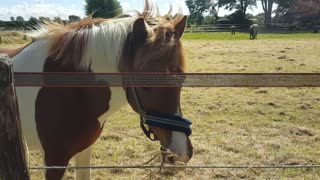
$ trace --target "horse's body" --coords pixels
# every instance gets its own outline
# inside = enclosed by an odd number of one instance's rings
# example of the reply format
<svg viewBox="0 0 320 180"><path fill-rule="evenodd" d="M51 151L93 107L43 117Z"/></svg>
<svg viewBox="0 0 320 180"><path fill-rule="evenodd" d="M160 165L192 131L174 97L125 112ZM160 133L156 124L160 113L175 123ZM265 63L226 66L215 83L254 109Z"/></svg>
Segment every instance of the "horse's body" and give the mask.
<svg viewBox="0 0 320 180"><path fill-rule="evenodd" d="M99 136L104 123L110 115L126 104L126 98L123 88L96 89L92 88L50 88L28 87L18 87L17 92L23 133L28 146L29 150L40 150L45 153L39 138L39 130L44 134L48 134L53 136L47 136L42 138L47 138L46 142L53 142L46 147L47 153L59 151L64 154L71 154L67 156L79 155L75 158L76 166L90 166L91 146ZM15 72L43 72L43 68L48 52L48 42L44 40L32 44L21 53L13 58ZM67 165L66 160L62 159L64 155L57 154L47 158L51 161L46 163L47 167L55 165L63 166ZM80 170L77 175L78 178L88 179L88 170ZM112 67L106 68L106 72L115 72L116 64ZM40 114L37 123L35 119L35 114ZM63 111L65 112L60 114L54 111ZM68 145L69 144L64 151L62 147ZM104 72L97 69L95 72ZM43 94L41 98L41 91Z"/></svg>
<svg viewBox="0 0 320 180"><path fill-rule="evenodd" d="M258 29L259 25L257 24L252 24L249 29L250 33L250 39L257 39L258 31Z"/></svg>
<svg viewBox="0 0 320 180"><path fill-rule="evenodd" d="M231 30L231 34L234 35L235 35L236 31L236 27L235 26L231 26L230 28Z"/></svg>
<svg viewBox="0 0 320 180"><path fill-rule="evenodd" d="M49 166L58 165L63 166L67 165L66 160L60 158L66 156L72 156L79 153L79 157L75 159L77 166L89 166L91 151L90 147L99 136L104 123L110 115L118 110L127 103L125 93L123 88L109 88L105 89L97 88L50 88L28 87L17 87L17 94L22 122L22 130L29 149L30 150L40 150L45 153L39 137L39 130L44 134L53 135L42 138L52 139L51 141L60 141L57 143L48 144L46 148L48 152L53 151L53 154L65 145L67 150L61 154L53 155L51 162L45 164ZM13 58L15 72L43 72L48 55L48 49L50 49L50 44L47 39L36 41L31 44L20 53ZM115 61L110 58L105 69L99 68L95 68L95 72L119 72ZM79 171L77 178L88 179L88 175L87 170L82 170L85 175ZM92 66L101 66L93 61ZM37 122L34 115L38 116L38 122ZM62 114L54 111L64 111ZM44 139L43 141L49 142Z"/></svg>
<svg viewBox="0 0 320 180"><path fill-rule="evenodd" d="M13 57L14 67L14 72L117 72L183 72L184 61L179 40L185 27L186 18L182 16L169 20L168 16L154 18L150 16L151 5L146 0L146 9L140 16L121 19L109 20L97 19L87 20L65 27L54 27L41 34L30 44ZM73 88L17 87L17 94L22 124L22 130L29 150L35 150L39 149L43 152L45 165L50 166L67 166L70 159L75 156L76 166L89 166L92 146L99 136L108 117L129 102L132 108L139 113L141 107L146 111L180 115L180 88L150 88L146 90L142 88L131 89L125 88ZM175 161L188 162L192 155L192 148L189 138L181 132L150 126L151 130L160 140L161 145L176 154L175 159L169 159L173 164ZM58 170L47 170L46 179L61 179L65 171L63 168ZM89 170L77 170L77 179L90 179L90 174ZM135 92L139 97L138 103L136 97Z"/></svg>

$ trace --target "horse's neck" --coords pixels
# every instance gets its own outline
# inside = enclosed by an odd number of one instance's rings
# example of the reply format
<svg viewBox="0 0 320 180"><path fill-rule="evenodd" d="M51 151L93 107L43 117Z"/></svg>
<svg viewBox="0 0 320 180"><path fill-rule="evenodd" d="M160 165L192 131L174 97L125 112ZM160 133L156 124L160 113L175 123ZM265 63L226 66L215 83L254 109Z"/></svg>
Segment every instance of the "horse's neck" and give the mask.
<svg viewBox="0 0 320 180"><path fill-rule="evenodd" d="M40 40L32 43L15 56L12 58L13 62L14 71L17 72L43 72L43 66L46 59L48 55L49 44L47 40Z"/></svg>
<svg viewBox="0 0 320 180"><path fill-rule="evenodd" d="M46 60L48 56L48 50L50 46L47 40L42 40L40 41L36 41L31 44L16 56L13 59L13 63L14 71L17 72L43 72L43 67ZM100 119L98 120L102 123L112 114L117 111L126 104L127 104L126 96L124 91L122 87L117 88L113 87L114 88L110 88L112 97L111 98L110 107L109 111L102 115ZM113 67L109 66L109 69L103 67L108 67L104 65L101 69L97 69L104 72L108 72L108 70L113 71L115 71L116 67L116 64L112 63L111 63L112 61L109 62L114 65ZM100 61L94 65L97 65L97 66L104 61Z"/></svg>

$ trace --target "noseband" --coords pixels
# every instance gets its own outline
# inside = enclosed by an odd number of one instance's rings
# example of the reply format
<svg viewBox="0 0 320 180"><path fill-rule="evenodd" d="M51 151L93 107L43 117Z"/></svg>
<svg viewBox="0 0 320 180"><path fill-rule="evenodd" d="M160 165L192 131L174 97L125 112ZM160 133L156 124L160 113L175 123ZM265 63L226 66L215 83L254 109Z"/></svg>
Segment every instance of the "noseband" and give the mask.
<svg viewBox="0 0 320 180"><path fill-rule="evenodd" d="M145 134L150 140L154 141L159 139L153 132L151 129L146 127L146 125L156 127L162 128L174 131L182 132L189 136L192 132L191 126L192 122L190 120L183 118L180 116L155 112L145 112L142 107L140 101L137 91L135 87L129 87L132 91L133 96L140 115L140 126ZM127 96L128 98L128 90L129 88L126 89Z"/></svg>

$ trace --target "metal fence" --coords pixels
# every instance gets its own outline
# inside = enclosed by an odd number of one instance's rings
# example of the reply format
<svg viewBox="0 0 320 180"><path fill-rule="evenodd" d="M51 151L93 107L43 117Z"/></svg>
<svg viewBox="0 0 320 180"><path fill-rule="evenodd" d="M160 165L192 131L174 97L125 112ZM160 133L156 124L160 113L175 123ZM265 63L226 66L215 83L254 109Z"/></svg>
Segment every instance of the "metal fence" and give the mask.
<svg viewBox="0 0 320 180"><path fill-rule="evenodd" d="M280 24L273 23L270 27L266 28L265 25L259 25L259 32L268 33L286 33L307 32L311 32L315 33L319 31L320 31L320 25L310 25L298 26L287 24ZM186 32L194 33L199 32L230 32L231 30L231 26L234 26L236 31L239 32L249 32L249 28L251 24L217 24L215 25L188 25L185 31Z"/></svg>

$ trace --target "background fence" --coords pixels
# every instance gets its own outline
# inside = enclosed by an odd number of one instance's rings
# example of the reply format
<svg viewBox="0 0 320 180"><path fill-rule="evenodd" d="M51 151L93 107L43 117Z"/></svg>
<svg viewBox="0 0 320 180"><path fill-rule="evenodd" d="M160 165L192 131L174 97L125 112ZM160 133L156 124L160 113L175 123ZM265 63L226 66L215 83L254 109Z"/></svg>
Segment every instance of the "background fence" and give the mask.
<svg viewBox="0 0 320 180"><path fill-rule="evenodd" d="M272 24L271 27L266 28L264 25L259 25L259 32L266 33L288 33L307 32L318 32L320 29L320 25L310 25L298 26L287 24L282 24L278 23L280 24ZM235 26L236 32L249 32L249 28L251 24L217 24L215 25L188 25L185 31L186 32L230 32L231 30L231 26Z"/></svg>

